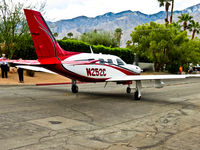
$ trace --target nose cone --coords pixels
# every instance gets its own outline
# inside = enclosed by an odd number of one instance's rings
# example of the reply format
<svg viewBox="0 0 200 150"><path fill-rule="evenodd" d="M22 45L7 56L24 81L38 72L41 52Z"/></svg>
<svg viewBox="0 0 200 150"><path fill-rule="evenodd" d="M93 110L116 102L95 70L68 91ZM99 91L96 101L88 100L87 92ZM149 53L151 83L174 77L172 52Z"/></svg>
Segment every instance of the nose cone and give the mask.
<svg viewBox="0 0 200 150"><path fill-rule="evenodd" d="M136 71L139 75L142 71L142 70L139 66L135 66L135 73Z"/></svg>
<svg viewBox="0 0 200 150"><path fill-rule="evenodd" d="M127 65L129 64L126 65L127 69L129 69L138 74L139 74L143 71L142 70L139 66L131 65Z"/></svg>

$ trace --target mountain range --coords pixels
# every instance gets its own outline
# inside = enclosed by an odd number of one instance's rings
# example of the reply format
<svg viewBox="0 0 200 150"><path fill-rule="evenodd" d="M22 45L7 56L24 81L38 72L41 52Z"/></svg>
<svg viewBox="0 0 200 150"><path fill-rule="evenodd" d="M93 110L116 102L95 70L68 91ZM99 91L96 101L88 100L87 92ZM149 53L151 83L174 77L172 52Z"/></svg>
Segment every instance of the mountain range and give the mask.
<svg viewBox="0 0 200 150"><path fill-rule="evenodd" d="M122 39L121 44L122 42L122 47L125 47L126 43L127 40L131 39L130 35L134 28L135 27L144 23L148 23L152 21L160 23L164 23L164 18L166 17L166 13L165 11L161 11L155 14L150 14L152 15L145 14L139 11L135 11L127 10L128 11L124 11L117 13L115 13L109 12L103 15L97 16L92 18L92 17L81 16L71 19L61 20L54 22L52 22L48 21L47 23L50 27L53 32L57 32L58 34L58 39L60 39L66 36L67 38L67 33L72 32L74 36L75 37L76 37L82 34L82 33L91 31L97 29L95 30L100 30L112 32L117 28L121 28L123 32ZM200 4L199 4L192 6L185 9L181 11L174 11L174 14L173 21L177 21L177 17L181 15L183 13L188 13L194 17L194 20L200 22Z"/></svg>

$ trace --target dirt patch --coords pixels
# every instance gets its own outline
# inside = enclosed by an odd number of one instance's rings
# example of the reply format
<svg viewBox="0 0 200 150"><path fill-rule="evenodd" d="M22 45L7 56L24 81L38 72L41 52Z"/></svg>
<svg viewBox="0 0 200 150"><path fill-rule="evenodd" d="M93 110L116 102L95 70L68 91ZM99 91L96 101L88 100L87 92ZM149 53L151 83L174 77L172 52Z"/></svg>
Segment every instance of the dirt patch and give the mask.
<svg viewBox="0 0 200 150"><path fill-rule="evenodd" d="M26 72L24 72L24 83L19 83L18 74L19 73L8 73L8 78L1 78L1 73L0 76L0 84L32 84L49 83L58 83L69 82L72 81L68 78L64 77L60 75L51 74L47 73L39 72L35 72L35 76L33 77L28 76L27 77Z"/></svg>

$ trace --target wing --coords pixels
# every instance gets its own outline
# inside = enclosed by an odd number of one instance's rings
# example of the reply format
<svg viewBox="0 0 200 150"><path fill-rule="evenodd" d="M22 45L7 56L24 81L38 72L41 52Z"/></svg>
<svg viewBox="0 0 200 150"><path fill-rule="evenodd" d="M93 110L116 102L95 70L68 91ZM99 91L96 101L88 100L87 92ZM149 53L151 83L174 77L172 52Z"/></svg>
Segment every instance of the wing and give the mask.
<svg viewBox="0 0 200 150"><path fill-rule="evenodd" d="M193 74L193 75L188 74L190 75L139 75L129 76L125 76L118 78L111 78L105 81L107 82L111 82L124 81L130 81L145 80L158 80L173 79L181 79L193 77L200 77L200 75L196 74L198 75L194 74L196 75Z"/></svg>

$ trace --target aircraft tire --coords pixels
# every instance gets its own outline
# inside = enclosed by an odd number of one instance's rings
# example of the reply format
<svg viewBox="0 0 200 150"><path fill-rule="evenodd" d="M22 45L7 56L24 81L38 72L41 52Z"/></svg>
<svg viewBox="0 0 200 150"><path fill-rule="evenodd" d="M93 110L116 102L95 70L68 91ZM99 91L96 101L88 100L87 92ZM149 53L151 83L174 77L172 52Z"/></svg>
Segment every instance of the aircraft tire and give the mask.
<svg viewBox="0 0 200 150"><path fill-rule="evenodd" d="M129 87L127 87L126 91L128 94L131 93L131 88Z"/></svg>
<svg viewBox="0 0 200 150"><path fill-rule="evenodd" d="M134 94L134 99L137 100L141 100L141 96L138 96L138 92L137 90Z"/></svg>
<svg viewBox="0 0 200 150"><path fill-rule="evenodd" d="M76 85L72 85L72 92L74 93L78 93L78 86Z"/></svg>

